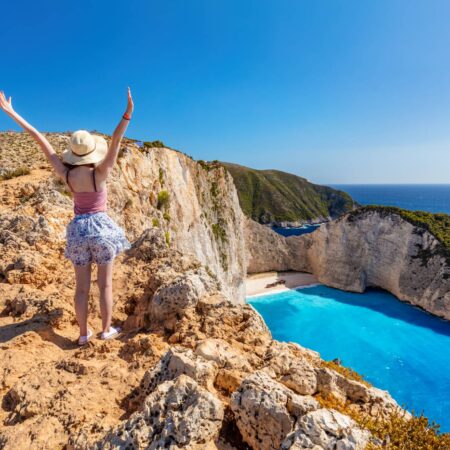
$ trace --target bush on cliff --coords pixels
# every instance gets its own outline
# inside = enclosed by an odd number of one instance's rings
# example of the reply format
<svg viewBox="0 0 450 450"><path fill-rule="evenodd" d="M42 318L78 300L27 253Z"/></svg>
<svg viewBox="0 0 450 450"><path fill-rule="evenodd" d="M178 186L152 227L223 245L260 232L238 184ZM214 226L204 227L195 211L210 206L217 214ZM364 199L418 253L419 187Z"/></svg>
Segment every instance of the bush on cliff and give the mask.
<svg viewBox="0 0 450 450"><path fill-rule="evenodd" d="M163 190L158 193L157 202L157 209L161 209L165 207L169 204L169 195L168 191L164 190Z"/></svg>
<svg viewBox="0 0 450 450"><path fill-rule="evenodd" d="M159 140L154 140L156 141L147 141L143 142L144 147L147 148L166 148L166 146L163 142Z"/></svg>
<svg viewBox="0 0 450 450"><path fill-rule="evenodd" d="M430 422L423 414L419 415L412 414L412 417L408 418L406 412L401 410L393 411L389 416L382 416L381 414L374 418L357 410L349 403L344 402L333 395L319 395L315 397L318 400L322 407L336 410L350 417L354 420L363 428L367 429L372 433L373 437L379 440L379 444L370 443L366 450L399 449L429 450L440 449L450 449L450 433L441 434L439 425Z"/></svg>

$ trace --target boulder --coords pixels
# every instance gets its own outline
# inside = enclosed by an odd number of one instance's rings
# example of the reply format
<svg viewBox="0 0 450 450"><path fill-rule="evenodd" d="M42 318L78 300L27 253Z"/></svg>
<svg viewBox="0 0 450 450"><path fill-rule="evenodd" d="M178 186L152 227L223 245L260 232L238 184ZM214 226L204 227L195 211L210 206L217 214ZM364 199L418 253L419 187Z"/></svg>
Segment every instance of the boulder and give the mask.
<svg viewBox="0 0 450 450"><path fill-rule="evenodd" d="M309 449L314 450L325 449L348 450L365 450L370 438L370 433L366 430L361 429L352 419L336 411L328 409L319 409L309 412L301 417L297 425L296 430L285 439L281 446L281 450L292 450Z"/></svg>
<svg viewBox="0 0 450 450"><path fill-rule="evenodd" d="M217 372L217 367L215 363L207 360L196 354L190 349L174 347L168 350L153 369L146 372L143 379L140 387L141 395L145 397L153 392L160 383L172 380L183 374L188 376L204 387L214 391L213 385Z"/></svg>
<svg viewBox="0 0 450 450"><path fill-rule="evenodd" d="M155 391L146 398L141 411L136 412L125 422L110 432L102 439L97 442L94 448L104 450L131 448L162 449L192 449L201 444L209 443L217 438L224 414L224 409L220 400L200 386L196 381L185 375L181 375L174 380L167 381L156 387Z"/></svg>
<svg viewBox="0 0 450 450"><path fill-rule="evenodd" d="M232 394L230 406L235 416L236 422L244 440L253 448L261 450L278 450L286 436L291 433L297 420L308 412L319 408L318 402L312 397L298 395L283 385L271 379L269 375L263 371L258 371L243 380L237 391Z"/></svg>
<svg viewBox="0 0 450 450"><path fill-rule="evenodd" d="M313 365L304 357L294 355L290 345L282 342L273 341L268 349L264 359L267 367L273 370L278 380L298 394L307 395L311 395L317 393L317 378L316 371Z"/></svg>

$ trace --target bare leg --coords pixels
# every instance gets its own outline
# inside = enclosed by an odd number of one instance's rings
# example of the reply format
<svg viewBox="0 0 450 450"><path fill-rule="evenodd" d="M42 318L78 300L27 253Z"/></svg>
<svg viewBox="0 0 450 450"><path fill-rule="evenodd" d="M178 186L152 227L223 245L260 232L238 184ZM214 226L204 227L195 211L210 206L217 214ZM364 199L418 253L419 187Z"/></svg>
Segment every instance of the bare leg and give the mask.
<svg viewBox="0 0 450 450"><path fill-rule="evenodd" d="M113 263L108 263L110 264L98 265L98 270L97 281L100 293L100 306L102 321L103 332L108 332L111 324L112 316L113 302L112 289L112 285Z"/></svg>
<svg viewBox="0 0 450 450"><path fill-rule="evenodd" d="M80 328L80 336L87 336L88 303L91 278L91 264L83 266L78 266L74 265L76 280L75 305L76 318Z"/></svg>

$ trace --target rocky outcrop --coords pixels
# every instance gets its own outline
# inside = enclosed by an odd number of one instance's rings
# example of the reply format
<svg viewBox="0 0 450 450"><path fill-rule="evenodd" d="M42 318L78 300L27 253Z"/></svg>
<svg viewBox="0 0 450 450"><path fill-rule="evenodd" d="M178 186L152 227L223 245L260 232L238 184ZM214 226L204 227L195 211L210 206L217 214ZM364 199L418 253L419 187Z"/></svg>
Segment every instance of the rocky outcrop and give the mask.
<svg viewBox="0 0 450 450"><path fill-rule="evenodd" d="M243 381L237 391L231 397L231 407L236 417L237 425L244 439L251 447L263 450L294 449L324 449L335 448L363 450L369 441L370 433L366 430L361 429L352 419L336 411L320 407L319 403L311 396L302 396L295 394L281 384L273 380L263 372L256 372Z"/></svg>
<svg viewBox="0 0 450 450"><path fill-rule="evenodd" d="M436 315L450 320L450 269L448 253L441 242L430 232L419 226L411 223L395 212L385 213L382 208L349 213L334 221L321 225L319 229L310 234L286 238L255 222L247 219L245 223L248 258L248 272L256 272L274 270L294 270L312 273L324 284L340 289L362 293L367 287L377 287L387 290L401 300L414 304Z"/></svg>
<svg viewBox="0 0 450 450"><path fill-rule="evenodd" d="M231 398L231 407L235 415L237 425L245 441L253 448L264 450L279 449L286 436L291 433L298 419L308 412L319 408L319 404L313 397L297 395L279 383L273 380L263 372L256 372L243 380L237 391L234 392Z"/></svg>
<svg viewBox="0 0 450 450"><path fill-rule="evenodd" d="M170 149L156 148L143 152L130 143L118 163L117 177L112 179L110 186L111 207L122 216L123 223L129 230L134 239L145 229L157 223L165 231L167 239L183 254L192 254L211 272L215 274L221 282L221 288L229 297L231 301L244 302L245 253L240 250L244 245L242 220L243 216L232 178L223 167L206 168L182 153Z"/></svg>
<svg viewBox="0 0 450 450"><path fill-rule="evenodd" d="M213 441L217 438L224 414L224 408L221 401L200 386L191 378L185 375L181 375L174 380L165 382L157 386L154 392L147 397L143 404L142 411L137 412L129 419L111 432L104 438L99 441L94 448L99 449L120 449L129 448L168 449L183 448L189 450L198 449L200 444Z"/></svg>
<svg viewBox="0 0 450 450"><path fill-rule="evenodd" d="M311 449L316 450L327 449L364 450L369 442L370 438L370 434L365 430L361 429L352 419L336 411L328 409L320 409L305 414L298 422L297 429L286 438L282 443L281 450L292 450Z"/></svg>
<svg viewBox="0 0 450 450"><path fill-rule="evenodd" d="M246 271L243 230L243 216L232 177L223 167L200 164L181 152L165 148L142 149L132 140L125 140L125 146L119 157L118 162L108 183L110 215L126 230L128 238L134 242L147 229L153 227L163 231L165 240L182 253L193 255L205 266L205 270L216 275L221 284L222 291L234 302L244 302L245 291L244 282ZM54 177L38 146L25 133L0 133L0 159L3 172L7 173L24 167L35 170L29 175L5 181L2 197L3 204L13 207L18 212L8 219L19 222L23 212L32 209L42 216L36 218L45 222L44 217L51 217L51 223L20 224L34 233L40 228L47 227L43 231L52 234L52 239L64 240L65 225L72 216L72 203L66 186ZM67 145L69 134L47 133L48 138L58 152L62 151ZM7 225L1 229L10 229Z"/></svg>

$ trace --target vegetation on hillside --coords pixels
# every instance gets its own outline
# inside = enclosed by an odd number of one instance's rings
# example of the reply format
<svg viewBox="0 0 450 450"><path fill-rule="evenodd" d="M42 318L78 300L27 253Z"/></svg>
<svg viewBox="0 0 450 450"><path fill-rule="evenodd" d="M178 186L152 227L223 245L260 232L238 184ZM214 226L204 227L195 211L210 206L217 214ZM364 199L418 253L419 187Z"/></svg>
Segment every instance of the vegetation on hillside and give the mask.
<svg viewBox="0 0 450 450"><path fill-rule="evenodd" d="M334 409L354 419L361 427L369 430L374 438L379 441L368 444L367 450L398 449L413 450L427 450L450 449L450 434L441 434L439 430L439 426L429 421L425 416L413 414L411 418L408 418L406 412L399 410L393 412L387 416L380 415L374 418L357 410L350 403L346 403L332 395L319 395L315 396L323 408L327 408Z"/></svg>
<svg viewBox="0 0 450 450"><path fill-rule="evenodd" d="M143 144L145 148L168 148L163 142L159 140L154 140L156 141L144 141Z"/></svg>
<svg viewBox="0 0 450 450"><path fill-rule="evenodd" d="M352 199L347 193L324 186L316 185L299 176L276 170L258 170L230 163L220 163L227 168L234 180L238 193L241 208L246 215L261 223L279 222L283 221L292 222L300 221L304 222L321 218L326 218L330 216L334 218L350 210L355 206Z"/></svg>
<svg viewBox="0 0 450 450"><path fill-rule="evenodd" d="M29 168L25 167L19 167L19 168L12 170L6 171L1 175L0 176L0 181L7 180L21 176L26 175L28 175L30 172Z"/></svg>
<svg viewBox="0 0 450 450"><path fill-rule="evenodd" d="M163 190L159 192L157 198L157 209L162 209L168 206L169 204L170 199L168 191L164 190Z"/></svg>
<svg viewBox="0 0 450 450"><path fill-rule="evenodd" d="M443 245L448 253L450 254L450 216L446 214L442 213L435 214L422 211L412 211L403 209L396 207L372 205L368 205L357 209L349 213L348 218L351 220L367 212L373 211L377 211L380 215L385 216L392 214L396 214L413 225L419 227L428 231L436 237Z"/></svg>

